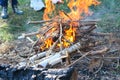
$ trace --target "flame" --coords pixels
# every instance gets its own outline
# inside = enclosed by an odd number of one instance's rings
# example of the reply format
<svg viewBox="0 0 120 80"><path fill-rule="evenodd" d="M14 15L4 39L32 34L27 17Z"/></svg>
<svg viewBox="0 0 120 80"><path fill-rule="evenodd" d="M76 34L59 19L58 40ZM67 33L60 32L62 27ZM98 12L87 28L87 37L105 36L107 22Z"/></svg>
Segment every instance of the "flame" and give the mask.
<svg viewBox="0 0 120 80"><path fill-rule="evenodd" d="M48 38L47 38L44 43L44 45L39 48L42 50L46 49L52 46L53 42L52 37Z"/></svg>
<svg viewBox="0 0 120 80"><path fill-rule="evenodd" d="M70 44L71 43L75 41L75 32L76 32L76 28L74 28L71 24L70 27L68 30L65 30L65 36L64 36L67 41L64 41L64 47L68 47ZM68 41L68 42L67 42Z"/></svg>
<svg viewBox="0 0 120 80"><path fill-rule="evenodd" d="M55 27L54 26L51 30L46 33L46 37L48 37L45 41L44 43L45 44L41 46L40 49L43 50L48 48L52 46L53 42L52 36L54 35L54 30L55 32L57 28ZM49 36L50 36L51 37L49 37ZM44 40L43 39L43 41L44 41Z"/></svg>
<svg viewBox="0 0 120 80"><path fill-rule="evenodd" d="M75 33L76 29L72 27L72 24L69 29L65 31L65 39L66 39L71 42L74 42L75 38Z"/></svg>
<svg viewBox="0 0 120 80"><path fill-rule="evenodd" d="M46 9L45 10L43 16L43 20L49 20L50 19L49 15L53 15L52 14L55 9L55 7L51 0L45 0Z"/></svg>
<svg viewBox="0 0 120 80"><path fill-rule="evenodd" d="M63 23L70 21L71 21L70 24L69 29L63 31L63 36L65 37L60 40L63 42L57 44L58 47L62 46L61 45L61 43L63 47L67 47L71 45L69 44L72 43L75 41L76 33L76 28L77 27L74 27L79 25L79 22L74 22L84 18L84 16L89 15L92 13L89 11L89 7L92 5L96 5L95 6L101 3L97 0L66 0L67 4L68 3L67 5L70 10L70 12L68 13L65 12L55 8L55 4L52 3L52 0L45 0L46 8L43 15L43 20L48 20L52 18L54 18L52 19L59 18L59 16L62 20L62 24ZM50 32L49 30L46 34L48 38L45 40L44 45L40 48L43 50L52 46L53 42L54 44L52 33L53 33L57 30L59 31L58 27L59 23L60 22L54 22L49 26L53 26L55 27L50 30ZM56 9L59 12L55 12ZM56 15L57 13L57 17ZM40 37L39 35L38 37Z"/></svg>
<svg viewBox="0 0 120 80"><path fill-rule="evenodd" d="M66 0L68 2L67 6L69 7L70 11L70 12L65 14L63 11L59 11L60 18L61 16L64 20L64 22L67 21L71 20L72 21L76 21L84 18L83 15L86 16L87 15L91 15L92 12L89 11L89 7L92 5L98 5L101 3L99 1L95 0L68 0L70 1ZM76 22L77 23L73 22L75 23L71 22L74 23L72 24L77 26L80 25Z"/></svg>
<svg viewBox="0 0 120 80"><path fill-rule="evenodd" d="M75 28L71 25L70 24L70 28L64 31L65 32L64 37L66 39L62 39L62 43L63 47L67 47L71 45L69 44L75 41L75 37L76 33L74 32L76 32L76 28ZM60 47L61 46L60 43L56 46Z"/></svg>

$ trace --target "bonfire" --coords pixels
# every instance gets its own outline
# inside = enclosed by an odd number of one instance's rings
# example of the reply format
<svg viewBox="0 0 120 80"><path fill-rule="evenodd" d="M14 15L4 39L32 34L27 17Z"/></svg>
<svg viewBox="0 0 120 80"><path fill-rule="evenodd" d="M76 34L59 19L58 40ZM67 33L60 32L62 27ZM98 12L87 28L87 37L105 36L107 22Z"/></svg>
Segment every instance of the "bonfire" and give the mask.
<svg viewBox="0 0 120 80"><path fill-rule="evenodd" d="M96 30L97 21L100 21L98 20L85 20L86 17L92 15L93 11L92 13L89 9L89 7L93 5L96 6L100 4L100 2L96 0L67 0L58 2L58 4L53 4L51 0L45 0L46 9L44 10L43 19L44 20L38 21L29 21L28 24L42 24L41 28L36 32L25 34L19 37L26 38L33 43L33 45L29 53L36 53L33 55L28 57L29 65L33 66L34 67L40 66L45 68L47 67L49 68L54 66L59 63L59 64L63 65L60 67L69 67L73 65L81 59L84 58L91 60L85 56L96 55L100 55L100 57L104 55L108 50L109 52L109 48L105 46L100 47L95 50L93 47L95 47L99 45L101 45L102 41L98 39L95 38L95 36L111 36L111 34L107 33L102 33L94 32L95 28ZM60 6L65 3L67 3L67 7L69 10L70 11L66 12L60 9ZM78 53L81 57L80 58L74 61L71 61L72 56L74 55L78 55ZM33 41L30 37L30 36L34 36L33 35L37 37L37 41ZM65 59L65 63L64 64L63 59Z"/></svg>

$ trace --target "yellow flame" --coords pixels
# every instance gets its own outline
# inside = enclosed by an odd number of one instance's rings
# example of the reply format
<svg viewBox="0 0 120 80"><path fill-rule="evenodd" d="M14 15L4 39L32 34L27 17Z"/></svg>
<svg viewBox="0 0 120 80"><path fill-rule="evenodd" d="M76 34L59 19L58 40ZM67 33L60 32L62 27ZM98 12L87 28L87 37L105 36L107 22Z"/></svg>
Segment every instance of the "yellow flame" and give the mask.
<svg viewBox="0 0 120 80"><path fill-rule="evenodd" d="M55 7L51 0L45 0L45 4L46 8L43 15L43 20L49 20L49 18L50 20L49 15L53 15L52 14L55 9Z"/></svg>
<svg viewBox="0 0 120 80"><path fill-rule="evenodd" d="M46 49L52 46L53 42L52 38L50 37L51 38L47 38L44 43L44 45L39 48L42 50Z"/></svg>

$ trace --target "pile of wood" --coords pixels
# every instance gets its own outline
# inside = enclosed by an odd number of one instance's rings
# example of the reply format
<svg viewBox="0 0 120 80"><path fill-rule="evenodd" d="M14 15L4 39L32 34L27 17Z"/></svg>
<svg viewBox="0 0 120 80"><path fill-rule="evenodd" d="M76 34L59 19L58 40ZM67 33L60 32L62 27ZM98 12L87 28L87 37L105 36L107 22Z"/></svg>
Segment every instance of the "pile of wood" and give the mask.
<svg viewBox="0 0 120 80"><path fill-rule="evenodd" d="M33 45L28 53L33 55L29 55L27 59L27 62L22 62L17 65L21 66L25 65L34 67L51 68L51 67L55 68L57 64L58 65L60 65L56 67L62 68L66 67L70 67L74 65L76 63L85 58L86 59L90 62L90 67L88 68L92 71L96 66L101 68L102 64L103 64L102 60L107 53L109 53L110 49L110 44L108 45L106 45L106 43L110 43L112 42L108 39L111 39L112 35L111 33L100 33L95 31L97 24L98 20L86 20L74 21L70 21L62 22L62 19L50 19L52 20L42 21L31 21L27 23L30 24L43 24L39 31L31 33L25 34L24 34L18 38L25 38L29 40ZM72 26L76 28L76 33L75 31L76 36L76 40L74 42L70 42L70 41L64 38L64 32L63 30L70 27L70 23L72 23L75 22L80 25L74 26ZM54 42L51 47L48 48L43 50L40 49L41 46L44 45L46 39L50 37L51 37L51 35L54 40ZM65 47L62 45L62 41L63 37L68 43L70 43L69 47ZM30 38L32 36L37 36L35 35L39 35L38 39L35 41ZM55 31L51 33L49 31L53 29L55 27L57 27ZM76 59L73 59L73 56L77 56L76 55L80 57ZM58 24L55 26L53 26L54 21L55 22ZM60 47L58 49L57 44L60 43ZM115 57L114 57L113 59L119 59ZM110 57L105 57L108 58L112 58ZM103 38L108 37L105 39ZM91 55L92 57L92 58L90 57ZM96 60L96 65L95 63Z"/></svg>

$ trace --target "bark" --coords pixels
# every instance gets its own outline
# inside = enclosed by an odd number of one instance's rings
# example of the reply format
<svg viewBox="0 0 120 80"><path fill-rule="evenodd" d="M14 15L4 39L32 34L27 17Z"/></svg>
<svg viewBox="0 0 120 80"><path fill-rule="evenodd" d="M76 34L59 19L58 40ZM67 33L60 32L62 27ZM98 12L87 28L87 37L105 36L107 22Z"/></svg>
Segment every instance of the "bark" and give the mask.
<svg viewBox="0 0 120 80"><path fill-rule="evenodd" d="M39 65L43 67L46 67L48 64L53 65L53 64L50 64L51 62L50 62L51 60L54 62L55 62L56 59L60 60L58 62L60 62L62 58L61 59L62 55L65 55L66 54L66 50L69 54L79 49L82 47L81 44L79 42L68 48L66 48L65 49L59 52L53 53L54 55L51 55L50 57L42 61L39 63L35 65L34 65L34 67L37 67ZM46 53L44 54L45 57ZM61 54L63 54L61 55ZM36 56L37 57L37 56Z"/></svg>

